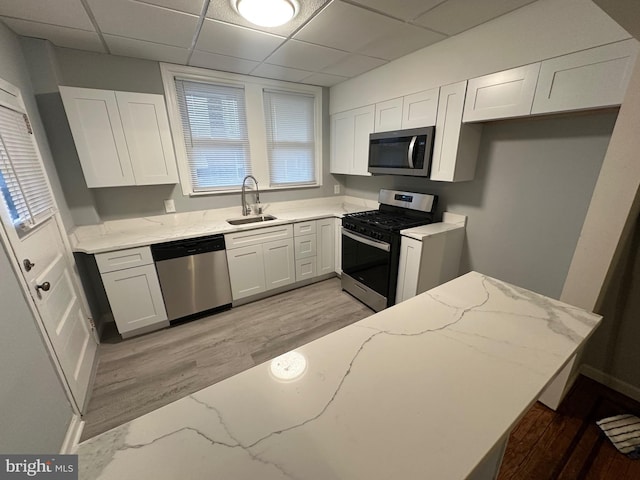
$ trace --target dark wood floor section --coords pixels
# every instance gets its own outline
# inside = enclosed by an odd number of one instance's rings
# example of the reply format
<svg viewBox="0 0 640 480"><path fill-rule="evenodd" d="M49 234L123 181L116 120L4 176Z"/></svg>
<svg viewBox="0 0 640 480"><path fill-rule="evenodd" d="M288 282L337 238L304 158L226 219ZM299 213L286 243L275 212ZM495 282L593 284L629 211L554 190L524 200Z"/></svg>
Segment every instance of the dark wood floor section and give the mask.
<svg viewBox="0 0 640 480"><path fill-rule="evenodd" d="M322 282L245 305L221 313L127 340L121 340L114 327L103 336L103 342L99 347L99 364L95 383L87 414L83 418L86 422L81 441L92 437L256 365L375 313L341 290L339 279L333 278Z"/></svg>
<svg viewBox="0 0 640 480"><path fill-rule="evenodd" d="M640 460L632 460L618 452L596 425L596 421L609 416L626 413L640 416L640 404L596 382L581 376L556 413L537 402L523 418L512 432L498 479L505 480L640 480Z"/></svg>

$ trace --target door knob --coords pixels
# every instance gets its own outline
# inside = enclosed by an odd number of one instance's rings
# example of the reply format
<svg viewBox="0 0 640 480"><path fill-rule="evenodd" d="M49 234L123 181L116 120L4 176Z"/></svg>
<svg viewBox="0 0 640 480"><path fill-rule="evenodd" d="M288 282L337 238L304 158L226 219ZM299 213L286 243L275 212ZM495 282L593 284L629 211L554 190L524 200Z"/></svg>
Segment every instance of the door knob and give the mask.
<svg viewBox="0 0 640 480"><path fill-rule="evenodd" d="M51 286L49 282L43 282L42 284L38 285L36 285L36 290L40 290L40 289L46 292L50 290L50 286Z"/></svg>
<svg viewBox="0 0 640 480"><path fill-rule="evenodd" d="M23 260L23 265L26 271L28 272L36 265L29 260L28 258Z"/></svg>

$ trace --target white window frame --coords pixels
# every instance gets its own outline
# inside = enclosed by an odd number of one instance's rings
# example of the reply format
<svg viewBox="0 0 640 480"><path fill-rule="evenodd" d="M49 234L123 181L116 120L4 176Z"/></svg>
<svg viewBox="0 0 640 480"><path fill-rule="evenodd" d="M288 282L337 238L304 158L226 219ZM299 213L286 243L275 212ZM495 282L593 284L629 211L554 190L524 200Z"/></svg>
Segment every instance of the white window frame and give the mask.
<svg viewBox="0 0 640 480"><path fill-rule="evenodd" d="M323 167L323 154L322 150L323 136L322 126L323 122L323 89L320 87L217 71L202 68L160 63L161 73L178 168L183 194L190 196L215 195L240 192L239 188L224 190L198 191L194 192L191 180L190 168L187 157L183 132L175 85L175 78L204 82L244 87L247 112L247 127L249 139L252 174L258 180L260 191L314 188L322 187ZM307 94L315 96L315 154L316 184L298 185L271 186L263 100L263 89Z"/></svg>

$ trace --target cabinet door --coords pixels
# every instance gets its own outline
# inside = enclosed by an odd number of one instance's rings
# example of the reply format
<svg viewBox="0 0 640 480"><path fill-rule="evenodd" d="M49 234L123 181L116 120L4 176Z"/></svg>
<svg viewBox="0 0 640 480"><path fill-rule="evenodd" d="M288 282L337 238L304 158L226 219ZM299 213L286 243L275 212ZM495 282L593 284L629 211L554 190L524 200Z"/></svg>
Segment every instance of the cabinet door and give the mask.
<svg viewBox="0 0 640 480"><path fill-rule="evenodd" d="M143 185L177 183L178 179L175 157L163 95L120 92L115 93L133 169L136 185Z"/></svg>
<svg viewBox="0 0 640 480"><path fill-rule="evenodd" d="M295 268L293 239L287 239L270 242L263 244L264 258L264 265L266 284L266 289L268 290L294 283L295 279Z"/></svg>
<svg viewBox="0 0 640 480"><path fill-rule="evenodd" d="M66 113L88 188L134 185L135 183L130 157L116 100L115 93L111 91L70 87L59 87Z"/></svg>
<svg viewBox="0 0 640 480"><path fill-rule="evenodd" d="M151 264L102 274L102 278L104 286L119 333L124 334L145 327L167 321L167 316L155 267Z"/></svg>
<svg viewBox="0 0 640 480"><path fill-rule="evenodd" d="M334 245L335 253L335 272L341 275L342 273L342 231L341 233L342 219L340 218L334 218L334 237L335 241Z"/></svg>
<svg viewBox="0 0 640 480"><path fill-rule="evenodd" d="M464 107L463 122L469 122L530 115L540 67L540 62L525 66L491 74L469 80Z"/></svg>
<svg viewBox="0 0 640 480"><path fill-rule="evenodd" d="M349 174L351 166L354 146L354 124L351 112L342 112L331 116L331 145L330 172L334 174Z"/></svg>
<svg viewBox="0 0 640 480"><path fill-rule="evenodd" d="M313 278L317 275L317 261L316 257L307 257L309 258L296 259L295 264L295 271L296 281L300 281Z"/></svg>
<svg viewBox="0 0 640 480"><path fill-rule="evenodd" d="M399 303L416 295L417 291L419 276L422 248L422 242L415 239L409 238L403 236L401 242L397 287L396 298L396 303Z"/></svg>
<svg viewBox="0 0 640 480"><path fill-rule="evenodd" d="M351 168L349 173L353 175L359 175L370 176L368 169L369 135L373 133L374 123L374 105L360 108L355 110L353 115L354 129L354 138L352 160Z"/></svg>
<svg viewBox="0 0 640 480"><path fill-rule="evenodd" d="M439 93L439 88L436 88L410 95L404 97L402 109L402 129L412 128L416 128L428 126L434 126L436 122Z"/></svg>
<svg viewBox="0 0 640 480"><path fill-rule="evenodd" d="M621 104L633 69L638 50L637 41L632 39L543 61L534 100L532 114L613 106Z"/></svg>
<svg viewBox="0 0 640 480"><path fill-rule="evenodd" d="M253 245L250 246L227 250L227 257L233 300L236 300L266 291L264 259L263 249L262 245Z"/></svg>
<svg viewBox="0 0 640 480"><path fill-rule="evenodd" d="M375 119L374 132L380 132L391 131L400 129L402 125L402 119L403 97L398 98L375 104Z"/></svg>
<svg viewBox="0 0 640 480"><path fill-rule="evenodd" d="M462 124L462 117L467 81L441 87L439 97L431 175L431 180L450 181L463 181L470 180L474 177L481 132L481 124Z"/></svg>
<svg viewBox="0 0 640 480"><path fill-rule="evenodd" d="M320 275L331 273L335 271L335 247L334 218L329 218L316 221L317 237L317 274Z"/></svg>

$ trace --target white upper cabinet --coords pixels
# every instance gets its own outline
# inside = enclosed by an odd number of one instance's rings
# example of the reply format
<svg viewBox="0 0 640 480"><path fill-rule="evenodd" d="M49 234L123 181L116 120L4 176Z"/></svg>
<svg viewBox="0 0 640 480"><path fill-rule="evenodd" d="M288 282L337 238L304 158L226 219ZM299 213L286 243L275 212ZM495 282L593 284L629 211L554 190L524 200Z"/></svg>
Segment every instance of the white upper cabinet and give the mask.
<svg viewBox="0 0 640 480"><path fill-rule="evenodd" d="M469 80L464 108L463 122L470 122L530 115L536 89L536 85L540 68L540 62L525 66L491 74Z"/></svg>
<svg viewBox="0 0 640 480"><path fill-rule="evenodd" d="M88 187L105 187L117 185L133 185L135 181L132 167L118 108L115 92L110 91L61 86L59 88L85 178Z"/></svg>
<svg viewBox="0 0 640 480"><path fill-rule="evenodd" d="M463 124L462 119L467 81L457 83L441 87L439 98L435 131L434 146L430 179L441 181L465 181L474 179L477 156L482 128L481 124Z"/></svg>
<svg viewBox="0 0 640 480"><path fill-rule="evenodd" d="M632 71L638 51L637 40L631 39L543 61L539 76L532 110L533 114L585 109L621 105Z"/></svg>
<svg viewBox="0 0 640 480"><path fill-rule="evenodd" d="M163 96L159 95L133 93L60 86L60 91L87 185L91 188L136 185L178 183L178 178L174 153Z"/></svg>
<svg viewBox="0 0 640 480"><path fill-rule="evenodd" d="M439 93L440 89L436 88L403 97L402 116L402 120L401 124L403 129L424 127L429 126L434 126L436 122Z"/></svg>
<svg viewBox="0 0 640 480"><path fill-rule="evenodd" d="M177 170L173 146L163 95L122 92L115 92L126 140L131 159L136 185L144 185L174 183L178 181Z"/></svg>
<svg viewBox="0 0 640 480"><path fill-rule="evenodd" d="M374 132L384 132L402 129L403 105L403 98L401 97L375 104L375 121Z"/></svg>
<svg viewBox="0 0 640 480"><path fill-rule="evenodd" d="M368 106L331 115L331 154L330 171L335 174L370 175L368 171L368 155L369 135L373 132L375 105Z"/></svg>

